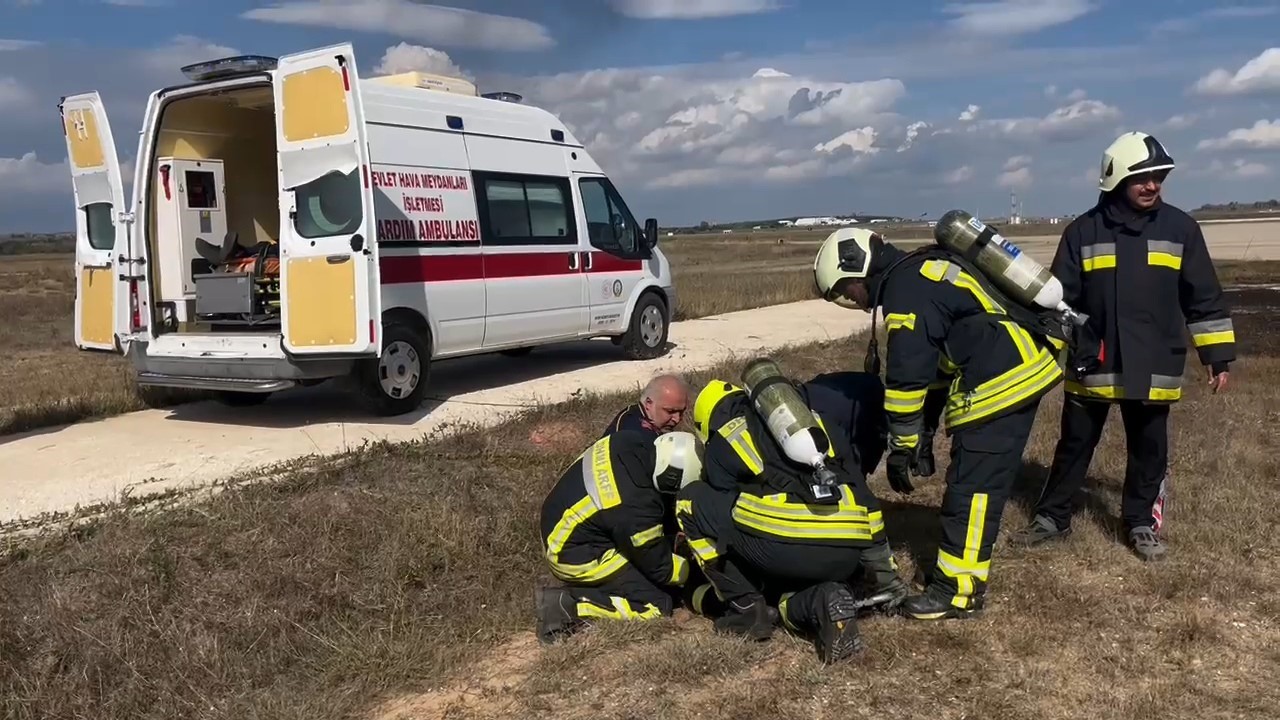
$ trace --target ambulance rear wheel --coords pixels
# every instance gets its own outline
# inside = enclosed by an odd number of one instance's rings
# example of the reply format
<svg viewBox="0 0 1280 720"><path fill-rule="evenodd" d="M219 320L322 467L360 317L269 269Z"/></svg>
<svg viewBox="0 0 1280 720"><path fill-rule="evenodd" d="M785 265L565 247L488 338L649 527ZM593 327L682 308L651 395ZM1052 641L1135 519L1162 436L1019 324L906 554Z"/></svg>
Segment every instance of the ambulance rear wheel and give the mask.
<svg viewBox="0 0 1280 720"><path fill-rule="evenodd" d="M642 295L634 309L627 332L622 336L621 345L629 358L639 360L656 358L663 354L668 337L669 327L665 303L654 293L648 292Z"/></svg>
<svg viewBox="0 0 1280 720"><path fill-rule="evenodd" d="M429 339L426 334L407 324L392 322L384 327L381 357L362 363L357 370L357 384L363 401L370 411L381 416L394 416L414 411L420 407L428 385L431 352Z"/></svg>

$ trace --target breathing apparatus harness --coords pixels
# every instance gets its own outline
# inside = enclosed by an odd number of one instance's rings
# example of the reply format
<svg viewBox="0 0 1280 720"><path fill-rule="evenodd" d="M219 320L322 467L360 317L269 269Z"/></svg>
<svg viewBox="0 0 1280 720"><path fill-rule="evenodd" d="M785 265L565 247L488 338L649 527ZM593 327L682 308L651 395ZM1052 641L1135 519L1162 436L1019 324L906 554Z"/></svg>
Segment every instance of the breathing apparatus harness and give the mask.
<svg viewBox="0 0 1280 720"><path fill-rule="evenodd" d="M1036 311L1008 297L968 258L935 243L904 254L885 269L870 302L872 314L871 336L864 361L864 371L879 376L881 367L876 334L876 316L882 294L891 274L905 262L914 258L941 259L954 263L969 274L987 294L1003 307L1008 318L1032 334L1042 338L1053 338L1066 343L1069 349L1068 370L1077 379L1097 369L1100 363L1098 359L1099 341L1084 323L1074 324L1064 314L1051 310ZM985 232L969 251L975 254L991 237Z"/></svg>

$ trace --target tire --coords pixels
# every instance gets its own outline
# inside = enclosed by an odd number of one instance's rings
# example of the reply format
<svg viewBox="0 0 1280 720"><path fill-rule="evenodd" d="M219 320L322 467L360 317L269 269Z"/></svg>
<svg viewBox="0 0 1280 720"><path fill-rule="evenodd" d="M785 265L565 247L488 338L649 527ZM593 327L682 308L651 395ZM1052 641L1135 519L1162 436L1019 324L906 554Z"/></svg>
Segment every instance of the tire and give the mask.
<svg viewBox="0 0 1280 720"><path fill-rule="evenodd" d="M414 411L420 407L429 383L431 350L431 344L426 334L408 325L394 322L384 326L381 358L361 362L356 371L356 384L362 402L373 413L380 416L395 416Z"/></svg>
<svg viewBox="0 0 1280 720"><path fill-rule="evenodd" d="M231 407L250 407L259 405L265 402L272 393L268 392L217 391L214 391L214 399L224 405Z"/></svg>
<svg viewBox="0 0 1280 720"><path fill-rule="evenodd" d="M656 293L646 292L638 301L631 316L629 326L620 343L628 357L635 360L642 360L655 358L665 354L669 330L665 303Z"/></svg>

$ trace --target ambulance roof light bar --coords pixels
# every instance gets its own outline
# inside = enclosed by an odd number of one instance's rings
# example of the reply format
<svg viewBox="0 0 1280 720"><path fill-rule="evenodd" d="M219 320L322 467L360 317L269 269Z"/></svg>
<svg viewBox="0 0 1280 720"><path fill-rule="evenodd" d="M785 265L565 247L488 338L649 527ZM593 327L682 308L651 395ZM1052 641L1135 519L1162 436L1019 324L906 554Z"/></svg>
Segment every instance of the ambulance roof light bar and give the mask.
<svg viewBox="0 0 1280 720"><path fill-rule="evenodd" d="M272 57L257 55L239 55L183 66L181 70L187 78L195 82L205 82L230 78L275 70L277 66L277 59Z"/></svg>

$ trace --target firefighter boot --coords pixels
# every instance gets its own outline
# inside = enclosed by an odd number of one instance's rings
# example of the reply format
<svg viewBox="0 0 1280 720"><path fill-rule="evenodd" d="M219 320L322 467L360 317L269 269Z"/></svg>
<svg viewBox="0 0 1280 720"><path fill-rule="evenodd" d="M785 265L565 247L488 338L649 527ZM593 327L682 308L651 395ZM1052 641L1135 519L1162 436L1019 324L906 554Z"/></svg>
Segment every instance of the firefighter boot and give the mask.
<svg viewBox="0 0 1280 720"><path fill-rule="evenodd" d="M577 601L568 588L561 587L538 588L535 595L537 619L537 635L540 642L547 644L553 643L557 636L571 633L581 623L577 613Z"/></svg>
<svg viewBox="0 0 1280 720"><path fill-rule="evenodd" d="M1155 561L1163 558L1167 551L1166 547L1160 540L1151 527L1141 526L1132 529L1129 533L1129 543L1131 548L1139 558L1145 561Z"/></svg>
<svg viewBox="0 0 1280 720"><path fill-rule="evenodd" d="M795 630L813 632L816 651L824 664L832 664L848 658L863 650L864 646L856 622L856 616L859 606L848 586L843 583L828 581L793 594L785 599L782 621L789 627Z"/></svg>
<svg viewBox="0 0 1280 720"><path fill-rule="evenodd" d="M863 608L877 607L886 610L891 610L899 606L909 594L909 588L897 572L897 564L887 542L881 542L863 553L863 567L869 572L873 585L870 593L858 601L858 607Z"/></svg>
<svg viewBox="0 0 1280 720"><path fill-rule="evenodd" d="M1065 538L1072 532L1070 526L1059 528L1055 522L1045 515L1037 514L1027 528L1011 534L1010 541L1016 545L1029 546L1035 545L1049 540Z"/></svg>
<svg viewBox="0 0 1280 720"><path fill-rule="evenodd" d="M763 641L771 638L777 614L767 604L763 596L754 595L749 597L734 600L728 603L724 613L714 621L714 629L720 633L741 635L754 640Z"/></svg>
<svg viewBox="0 0 1280 720"><path fill-rule="evenodd" d="M951 618L969 618L977 615L983 607L983 596L975 595L969 598L968 608L961 608L953 604L947 591L938 590L935 586L929 585L924 592L907 598L902 607L902 612L909 617L919 620L939 620Z"/></svg>

